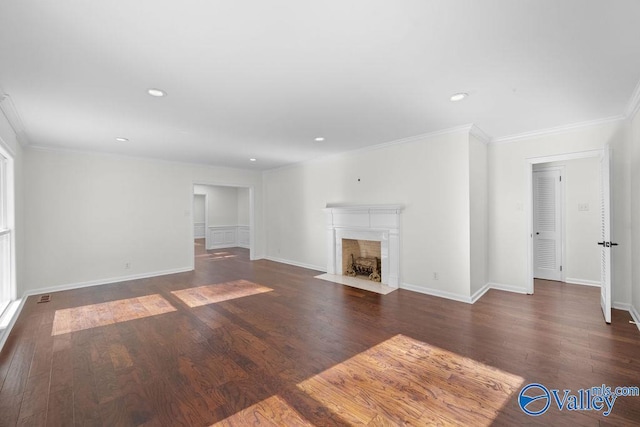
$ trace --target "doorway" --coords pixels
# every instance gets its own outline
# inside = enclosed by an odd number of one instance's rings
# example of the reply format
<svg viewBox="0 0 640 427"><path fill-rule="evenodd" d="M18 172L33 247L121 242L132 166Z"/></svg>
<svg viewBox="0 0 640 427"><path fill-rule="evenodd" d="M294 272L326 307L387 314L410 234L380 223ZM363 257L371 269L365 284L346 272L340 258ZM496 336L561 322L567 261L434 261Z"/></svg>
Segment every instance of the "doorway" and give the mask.
<svg viewBox="0 0 640 427"><path fill-rule="evenodd" d="M194 183L192 188L193 228L191 246L194 250L192 259L215 250L223 251L230 248L248 251L249 259L252 259L254 242L253 187L248 187L202 183Z"/></svg>
<svg viewBox="0 0 640 427"><path fill-rule="evenodd" d="M603 149L528 159L526 167L528 196L526 200L527 205L528 243L527 293L534 293L534 277L555 280L584 285L598 286L601 290L601 304L605 321L609 324L611 312L610 234L609 147ZM548 228L560 233L551 239L556 242L561 241L560 246L555 247L548 243L540 243ZM554 276L545 276L540 267L545 260L549 266L559 266ZM568 170L579 164L588 165L581 175L574 170L569 175ZM550 204L560 205L560 211L552 214L545 215ZM562 192L567 186L567 199L558 201L557 191ZM567 169L562 179L552 169L561 169L566 165ZM572 176L574 180L570 198L568 187ZM544 183L535 181L544 176L548 182ZM558 179L558 184L551 185L551 179ZM547 198L542 204L538 203L541 196ZM562 186L558 185L561 179L564 181Z"/></svg>

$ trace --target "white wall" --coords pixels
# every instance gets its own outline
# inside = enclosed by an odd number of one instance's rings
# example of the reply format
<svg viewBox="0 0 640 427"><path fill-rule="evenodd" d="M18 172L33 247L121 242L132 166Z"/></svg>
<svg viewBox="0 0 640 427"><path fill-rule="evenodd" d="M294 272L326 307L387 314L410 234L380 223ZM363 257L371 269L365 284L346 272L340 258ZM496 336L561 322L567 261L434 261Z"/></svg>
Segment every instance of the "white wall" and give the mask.
<svg viewBox="0 0 640 427"><path fill-rule="evenodd" d="M204 194L194 194L193 215L194 223L205 223L206 219L206 211L205 207L206 197Z"/></svg>
<svg viewBox="0 0 640 427"><path fill-rule="evenodd" d="M636 320L640 321L637 314L640 313L640 109L634 116L630 119L629 128L629 139L631 150L630 160L631 182L631 214L632 232L631 236L632 248L632 303L636 316Z"/></svg>
<svg viewBox="0 0 640 427"><path fill-rule="evenodd" d="M545 135L505 144L491 144L488 151L489 179L489 277L491 282L508 286L516 289L525 290L527 285L527 251L528 239L525 207L527 158L555 155L597 149L601 149L606 143L610 143L613 151L612 170L612 229L614 238L620 243L613 255L613 301L629 301L630 297L630 208L629 204L630 180L627 143L621 121L612 121L559 134Z"/></svg>
<svg viewBox="0 0 640 427"><path fill-rule="evenodd" d="M250 225L250 190L247 188L237 188L237 225L248 226Z"/></svg>
<svg viewBox="0 0 640 427"><path fill-rule="evenodd" d="M194 194L206 194L208 207L208 226L229 226L238 224L238 192L236 187L203 185L194 185Z"/></svg>
<svg viewBox="0 0 640 427"><path fill-rule="evenodd" d="M194 194L193 205L194 236L195 240L196 239L206 238L206 195L202 194Z"/></svg>
<svg viewBox="0 0 640 427"><path fill-rule="evenodd" d="M470 195L470 221L471 275L470 280L471 296L481 290L487 283L487 272L488 214L487 145L473 136L469 137L469 163Z"/></svg>
<svg viewBox="0 0 640 427"><path fill-rule="evenodd" d="M534 170L539 170L549 167L560 166L564 167L563 179L564 187L564 196L563 205L565 217L564 221L565 247L565 262L563 266L566 281L570 283L595 284L600 282L600 267L601 247L595 243L601 240L600 190L601 186L600 177L600 158L585 158L566 161L546 163L534 165ZM579 204L588 205L588 211L579 210Z"/></svg>
<svg viewBox="0 0 640 427"><path fill-rule="evenodd" d="M191 268L193 264L192 219L193 186L194 182L250 186L255 187L255 203L260 211L262 200L260 174L256 172L97 154L26 149L24 174L25 269L19 292L89 282L101 282ZM256 258L261 256L264 246L261 217L256 219ZM123 268L126 262L131 262L131 269Z"/></svg>
<svg viewBox="0 0 640 427"><path fill-rule="evenodd" d="M415 289L434 290L454 296L470 297L470 260L469 133L460 131L431 137L424 140L351 153L301 164L264 173L265 221L268 225L267 234L267 253L268 257L326 270L326 235L323 209L328 204L403 204L401 243L401 282ZM438 272L439 279L434 281L433 272Z"/></svg>

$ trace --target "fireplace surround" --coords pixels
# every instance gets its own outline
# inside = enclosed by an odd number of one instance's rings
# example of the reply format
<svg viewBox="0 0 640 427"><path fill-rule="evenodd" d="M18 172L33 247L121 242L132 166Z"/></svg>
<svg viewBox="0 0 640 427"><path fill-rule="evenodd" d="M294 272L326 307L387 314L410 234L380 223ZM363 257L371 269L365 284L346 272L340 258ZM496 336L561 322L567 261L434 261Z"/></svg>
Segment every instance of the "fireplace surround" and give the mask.
<svg viewBox="0 0 640 427"><path fill-rule="evenodd" d="M381 283L390 287L398 288L400 281L400 241L401 213L404 206L398 205L369 205L333 206L329 205L325 208L327 232L327 274L342 275L344 270L343 261L343 249L342 245L343 239L374 241L380 242L381 269Z"/></svg>

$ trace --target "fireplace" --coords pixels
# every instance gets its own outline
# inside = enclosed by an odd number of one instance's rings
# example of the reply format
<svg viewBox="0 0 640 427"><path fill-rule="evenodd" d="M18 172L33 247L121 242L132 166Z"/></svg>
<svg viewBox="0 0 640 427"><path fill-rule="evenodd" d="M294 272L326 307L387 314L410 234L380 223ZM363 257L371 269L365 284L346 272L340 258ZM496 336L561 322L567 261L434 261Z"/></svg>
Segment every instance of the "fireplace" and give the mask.
<svg viewBox="0 0 640 427"><path fill-rule="evenodd" d="M360 240L348 239L342 238L342 275L364 278L374 281L381 281L381 241Z"/></svg>
<svg viewBox="0 0 640 427"><path fill-rule="evenodd" d="M352 254L367 258L379 258L379 273L381 283L391 287L398 287L400 281L399 277L400 255L400 214L403 206L395 205L369 205L365 206L328 206L325 210L327 218L327 274L344 275Z"/></svg>

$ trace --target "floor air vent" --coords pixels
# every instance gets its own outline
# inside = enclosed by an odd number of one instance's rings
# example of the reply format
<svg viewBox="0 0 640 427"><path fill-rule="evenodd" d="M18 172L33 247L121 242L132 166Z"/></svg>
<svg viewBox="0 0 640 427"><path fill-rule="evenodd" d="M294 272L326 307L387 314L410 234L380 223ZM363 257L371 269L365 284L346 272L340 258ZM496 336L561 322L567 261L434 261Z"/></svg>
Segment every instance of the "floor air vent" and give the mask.
<svg viewBox="0 0 640 427"><path fill-rule="evenodd" d="M51 298L52 297L48 294L44 295L42 295L38 298L37 302L38 304L43 303L45 303L50 302Z"/></svg>

